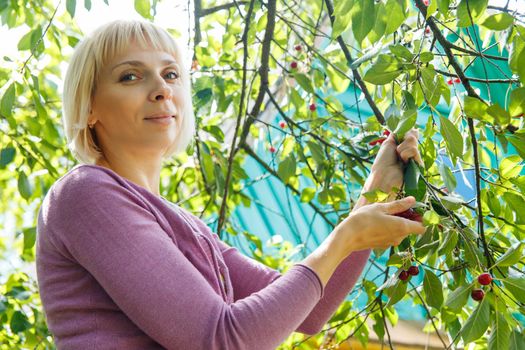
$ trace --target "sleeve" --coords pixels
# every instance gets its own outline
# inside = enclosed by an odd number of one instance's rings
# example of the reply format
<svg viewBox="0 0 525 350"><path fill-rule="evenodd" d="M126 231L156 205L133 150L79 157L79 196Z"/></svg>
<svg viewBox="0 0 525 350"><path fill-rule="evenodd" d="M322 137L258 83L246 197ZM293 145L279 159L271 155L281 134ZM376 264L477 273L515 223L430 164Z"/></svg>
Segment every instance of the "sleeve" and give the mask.
<svg viewBox="0 0 525 350"><path fill-rule="evenodd" d="M150 337L167 349L273 349L288 337L305 318L321 297L321 290L315 276L305 267L298 265L273 283L244 299L228 304L216 294L196 268L190 263L162 229L144 203L104 172L100 172L96 178L79 178L62 186L49 212L53 233L61 239L69 254L91 273L123 312Z"/></svg>
<svg viewBox="0 0 525 350"><path fill-rule="evenodd" d="M315 334L321 331L323 327L328 321L353 288L361 274L367 262L370 255L370 249L351 253L336 269L321 293L322 297L313 309L295 331L307 334ZM229 246L223 242L214 234L212 234L219 245L226 263L229 269L236 300L246 297L264 288L282 275L279 272L264 265L255 260L245 256L235 248ZM318 278L318 283L322 286L320 280L313 270L309 269Z"/></svg>

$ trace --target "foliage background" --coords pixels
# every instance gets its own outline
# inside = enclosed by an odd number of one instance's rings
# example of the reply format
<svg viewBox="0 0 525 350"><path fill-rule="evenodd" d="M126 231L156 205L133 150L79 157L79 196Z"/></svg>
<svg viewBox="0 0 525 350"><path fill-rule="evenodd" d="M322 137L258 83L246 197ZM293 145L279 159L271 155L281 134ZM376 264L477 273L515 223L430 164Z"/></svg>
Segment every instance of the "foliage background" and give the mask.
<svg viewBox="0 0 525 350"><path fill-rule="evenodd" d="M190 33L194 106L198 123L195 141L187 154L165 163L161 194L202 217L228 242L239 236L253 244L252 256L284 272L298 256L289 243L275 243L270 255L253 228L240 230L230 218L237 207L254 205L246 187L269 177L280 182L330 228L347 215L363 183L378 146L374 144L386 127L399 133L414 125L420 126L424 168L412 167L403 191L417 196L428 230L424 237L408 239L395 249L375 253L371 262L381 273L365 276L359 288L367 303L363 306L351 299L344 303L322 333L310 339L295 333L281 347L328 348L353 337L366 345L371 331L393 349L388 328L398 320L394 305L404 298L424 307L427 318L426 331L439 330L443 348L525 349L524 207L525 109L525 15L513 10L513 0L496 7L485 0L367 0L245 1L222 2L196 0L188 3L194 31ZM0 257L8 266L14 259L34 265L36 213L49 187L75 163L66 147L60 120L61 67L82 37L74 15L81 7L90 10L92 1L0 0L0 22L11 31L23 29L16 57L3 57L0 66L0 229L10 231L0 238ZM0 275L0 340L2 349L54 348L41 308L35 279L19 267ZM160 0L134 0L135 10L147 20L154 20ZM397 278L400 271L412 264L419 264L423 277L404 283ZM472 196L462 193L456 174L472 174ZM255 162L264 170L262 176L248 176L246 162ZM478 274L489 271L495 282L483 287L476 281ZM470 291L482 288L486 297L479 303L470 299ZM353 102L341 101L341 94L353 92ZM369 197L380 201L383 195L376 191ZM388 259L386 264L376 263L380 257ZM372 319L372 328L364 322Z"/></svg>

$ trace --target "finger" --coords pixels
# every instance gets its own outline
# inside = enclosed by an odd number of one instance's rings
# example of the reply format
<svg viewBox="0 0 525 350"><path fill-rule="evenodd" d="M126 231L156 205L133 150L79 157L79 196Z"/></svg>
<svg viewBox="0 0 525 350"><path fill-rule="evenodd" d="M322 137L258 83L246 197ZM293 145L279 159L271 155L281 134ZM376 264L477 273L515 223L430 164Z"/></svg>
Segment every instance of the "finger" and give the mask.
<svg viewBox="0 0 525 350"><path fill-rule="evenodd" d="M422 223L408 219L396 216L392 216L392 225L393 231L397 229L399 234L403 238L411 234L422 234L426 232L426 227Z"/></svg>
<svg viewBox="0 0 525 350"><path fill-rule="evenodd" d="M417 148L418 144L418 140L415 136L412 135L406 136L402 143L401 142L397 148L398 150L402 150L406 148Z"/></svg>
<svg viewBox="0 0 525 350"><path fill-rule="evenodd" d="M412 129L408 131L405 135L405 140L407 136L414 136L417 140L419 137L419 132L417 128L412 128Z"/></svg>
<svg viewBox="0 0 525 350"><path fill-rule="evenodd" d="M403 162L407 163L409 159L412 158L420 165L422 166L423 164L421 157L419 153L418 144L418 140L416 135L412 134L407 136L403 142L397 147L397 152ZM408 149L409 151L408 155L405 153ZM417 134L417 129L416 132Z"/></svg>
<svg viewBox="0 0 525 350"><path fill-rule="evenodd" d="M383 144L387 143L391 143L392 144L397 145L396 138L395 140L395 135L392 133L390 133L386 139L383 143Z"/></svg>
<svg viewBox="0 0 525 350"><path fill-rule="evenodd" d="M386 214L395 214L400 213L407 210L412 207L415 203L416 202L414 197L413 196L409 196L402 199L394 201L387 203L380 203L378 204Z"/></svg>
<svg viewBox="0 0 525 350"><path fill-rule="evenodd" d="M419 157L419 153L416 149L412 148L408 148L400 152L399 155L403 162L407 163L412 157L417 163L417 158Z"/></svg>
<svg viewBox="0 0 525 350"><path fill-rule="evenodd" d="M384 149L391 147L396 147L397 145L394 135L391 133L392 134L388 135L381 145L380 149L380 153L384 152Z"/></svg>

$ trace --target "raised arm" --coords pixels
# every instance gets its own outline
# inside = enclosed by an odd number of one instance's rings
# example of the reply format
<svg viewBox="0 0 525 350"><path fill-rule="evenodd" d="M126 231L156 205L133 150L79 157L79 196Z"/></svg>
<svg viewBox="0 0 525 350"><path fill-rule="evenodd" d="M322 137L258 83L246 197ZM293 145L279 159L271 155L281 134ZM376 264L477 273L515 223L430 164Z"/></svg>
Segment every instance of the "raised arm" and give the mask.
<svg viewBox="0 0 525 350"><path fill-rule="evenodd" d="M47 233L54 235L54 240L60 240L69 255L91 273L123 312L148 335L167 349L272 349L279 345L304 319L321 297L321 286L316 276L306 267L298 265L269 286L250 296L228 305L210 286L203 276L186 258L158 223L156 218L139 197L134 197L105 173L101 172L97 178L75 178L49 195L49 208L42 217Z"/></svg>

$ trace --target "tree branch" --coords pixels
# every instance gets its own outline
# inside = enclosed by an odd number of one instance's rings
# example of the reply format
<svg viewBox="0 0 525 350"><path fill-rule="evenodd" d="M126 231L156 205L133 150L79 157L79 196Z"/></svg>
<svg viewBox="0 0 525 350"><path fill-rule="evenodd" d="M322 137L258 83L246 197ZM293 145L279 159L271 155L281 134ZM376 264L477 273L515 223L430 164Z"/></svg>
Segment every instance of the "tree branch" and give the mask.
<svg viewBox="0 0 525 350"><path fill-rule="evenodd" d="M241 135L239 144L243 144L247 138L251 126L257 119L260 112L264 97L269 85L268 77L269 67L270 49L275 27L276 7L276 0L268 0L266 6L268 10L267 15L267 23L264 38L262 43L261 64L259 69L260 79L260 87L253 107L249 114L249 118L245 121Z"/></svg>
<svg viewBox="0 0 525 350"><path fill-rule="evenodd" d="M243 66L242 83L240 101L239 109L237 117L235 129L232 140L228 162L228 167L225 182L223 196L218 219L217 234L221 239L222 236L222 228L225 218L228 192L231 179L234 158L237 151L236 146L237 137L244 111L244 104L246 92L246 82L248 58L248 32L250 27L253 10L254 8L255 0L251 0L248 12L245 19L246 21L244 32L242 37L243 45Z"/></svg>
<svg viewBox="0 0 525 350"><path fill-rule="evenodd" d="M246 5L250 3L249 1L236 1L234 2L216 6L210 8L202 9L200 13L200 17L203 17L214 13L223 10L228 10L233 7L237 7L239 5Z"/></svg>

